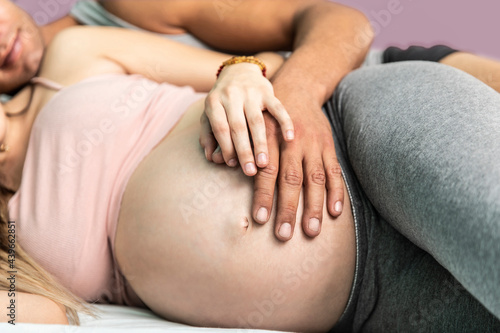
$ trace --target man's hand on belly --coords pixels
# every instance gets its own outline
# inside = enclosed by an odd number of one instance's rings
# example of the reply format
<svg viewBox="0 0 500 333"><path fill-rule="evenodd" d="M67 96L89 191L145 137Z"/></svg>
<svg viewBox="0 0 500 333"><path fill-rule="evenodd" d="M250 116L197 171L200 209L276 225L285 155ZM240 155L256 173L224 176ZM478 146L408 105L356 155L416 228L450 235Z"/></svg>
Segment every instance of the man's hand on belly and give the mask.
<svg viewBox="0 0 500 333"><path fill-rule="evenodd" d="M267 166L258 169L254 182L254 193L252 214L255 221L262 224L267 223L270 217L273 204L276 181L278 180L278 198L277 213L275 225L275 234L278 239L286 241L292 238L302 185L305 184L304 197L304 210L301 221L304 232L311 237L315 237L320 233L323 214L324 191L326 186L328 193L327 204L328 212L334 217L340 216L343 206L344 194L341 170L336 157L332 135L328 122L322 112L320 106L316 111L294 115L297 137L292 141L287 142L283 139L282 131L276 119L267 112L263 112L268 149L269 160ZM201 145L210 152L205 158L219 164L224 163L221 152L212 153L217 145L208 117L204 113L201 118L202 128L200 138Z"/></svg>
<svg viewBox="0 0 500 333"><path fill-rule="evenodd" d="M274 195L276 180L278 180L278 196L277 213L275 225L275 234L278 239L286 241L292 238L301 189L304 183L304 210L301 221L304 232L312 238L320 234L323 208L325 185L328 191L327 209L330 214L334 217L341 215L344 195L341 170L336 157L332 135L329 124L320 107L315 107L319 109L308 112L295 112L291 116L295 125L295 139L291 142L286 142L281 139L281 133L278 122L269 115L265 115L266 130L270 161L267 167L259 169L254 181L254 196L252 212L255 220L259 223L266 223L270 216Z"/></svg>
<svg viewBox="0 0 500 333"><path fill-rule="evenodd" d="M237 165L237 158L246 176L255 176L252 214L255 221L261 224L267 223L271 215L276 183L278 180L277 212L275 226L275 236L282 241L287 241L293 236L300 193L304 184L304 209L301 221L304 233L311 237L317 236L321 230L323 206L326 185L328 212L335 218L342 213L344 197L341 169L336 158L335 148L329 123L322 111L320 103L314 103L314 99L292 93L282 93L290 109L290 116L284 111L287 121L280 120L285 124L294 122L286 127L280 126L275 113L262 112L260 107L256 109L260 122L248 120L249 132L246 123L247 119L256 117L249 115L246 100L259 100L242 88L244 80L249 80L248 86L257 88L256 82L266 81L257 69L256 73L235 65L226 73L241 72L237 80L232 80L230 75L221 76L218 81L223 87L228 86L231 90L216 85L207 98L204 112L201 117L202 130L200 136L200 143L208 160L220 164L224 163L233 167ZM287 130L295 127L294 139L285 141ZM265 162L259 164L258 157L263 154L268 156ZM262 88L274 99L272 88ZM254 165L253 170L248 170L247 165ZM253 148L249 141L250 136L253 140ZM221 149L216 149L217 143ZM280 102L275 100L284 109ZM257 132L263 135L256 136ZM222 94L223 99L217 95Z"/></svg>

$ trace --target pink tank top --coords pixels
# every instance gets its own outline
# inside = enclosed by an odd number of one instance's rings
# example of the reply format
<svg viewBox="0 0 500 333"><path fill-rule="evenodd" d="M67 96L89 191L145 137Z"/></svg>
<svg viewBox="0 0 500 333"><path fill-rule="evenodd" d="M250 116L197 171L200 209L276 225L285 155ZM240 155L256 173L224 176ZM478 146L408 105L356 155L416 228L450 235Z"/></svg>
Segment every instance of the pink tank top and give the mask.
<svg viewBox="0 0 500 333"><path fill-rule="evenodd" d="M64 285L77 295L88 301L132 305L141 305L140 301L131 291L119 271L114 256L114 238L122 196L129 178L140 162L164 137L172 128L191 104L204 96L187 87L182 88L167 84L158 84L137 75L125 75L107 74L87 79L59 91L42 109L35 120L30 137L20 188L9 202L9 219L16 222L17 240L30 255Z"/></svg>

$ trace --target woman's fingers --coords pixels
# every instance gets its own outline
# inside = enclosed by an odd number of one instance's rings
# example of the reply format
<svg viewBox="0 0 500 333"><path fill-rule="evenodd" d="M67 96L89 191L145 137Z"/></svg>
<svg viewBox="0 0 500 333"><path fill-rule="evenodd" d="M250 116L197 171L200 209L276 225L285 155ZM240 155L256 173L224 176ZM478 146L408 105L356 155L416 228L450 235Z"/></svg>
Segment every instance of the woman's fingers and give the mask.
<svg viewBox="0 0 500 333"><path fill-rule="evenodd" d="M281 128L282 133L285 141L289 141L293 140L295 136L294 133L294 127L293 122L285 108L279 100L275 97L271 96L266 104L266 108L269 113L277 120Z"/></svg>
<svg viewBox="0 0 500 333"><path fill-rule="evenodd" d="M205 112L209 120L213 134L220 148L224 160L226 164L232 167L237 166L237 158L232 139L231 134L232 129L228 123L228 119L226 115L226 111L216 95L209 95L205 102Z"/></svg>
<svg viewBox="0 0 500 333"><path fill-rule="evenodd" d="M264 112L266 111L275 118L280 126L285 141L291 141L294 137L294 125L286 110L279 100L274 95L273 85L263 76L261 71L250 64L235 64L223 70L211 92L206 96L205 109L214 137L219 145L219 149L215 149L207 133L205 141L210 143L208 149L212 154L209 159L216 163L224 162L230 166L236 166L239 161L244 173L249 176L257 175L257 168L266 168L270 162L264 118Z"/></svg>
<svg viewBox="0 0 500 333"><path fill-rule="evenodd" d="M269 162L268 148L266 134L266 128L263 113L265 108L279 123L284 137L286 141L291 141L294 137L294 128L293 123L286 110L279 100L272 95L265 98L260 94L248 94L244 108L236 104L229 105L225 108L231 131L231 135L238 157L240 163L245 174L249 176L254 176L257 172L257 167L263 168L267 166ZM267 99L267 103L259 104L255 101L261 101ZM249 135L248 130L250 130L251 138L253 145L253 153Z"/></svg>
<svg viewBox="0 0 500 333"><path fill-rule="evenodd" d="M245 112L248 125L251 133L251 137L253 144L253 150L254 156L256 163L259 168L263 168L267 166L269 162L269 157L267 141L266 134L266 129L262 109L259 104L254 103L255 99L250 101L248 101L245 107Z"/></svg>
<svg viewBox="0 0 500 333"><path fill-rule="evenodd" d="M218 164L226 163L223 158L221 149L216 140L211 127L210 122L205 112L204 111L200 118L201 129L199 142L201 146L204 151L205 156L207 160Z"/></svg>
<svg viewBox="0 0 500 333"><path fill-rule="evenodd" d="M220 146L217 146L216 150L213 152L212 157L211 156L213 162L217 164L221 164L225 163Z"/></svg>
<svg viewBox="0 0 500 333"><path fill-rule="evenodd" d="M232 99L223 98L221 102L212 102L207 99L205 110L206 110L206 118L211 126L209 130L206 124L202 124L202 129L204 140L209 143L209 150L212 154L210 160L216 163L226 162L229 166L235 166L239 162L244 173L249 176L254 176L257 172L257 167L266 167L269 160L265 126L261 104L254 102L263 99L259 96L248 95L245 106L234 94ZM209 139L209 131L211 131L219 146L215 149L213 144ZM206 120L202 115L202 122Z"/></svg>
<svg viewBox="0 0 500 333"><path fill-rule="evenodd" d="M240 164L244 173L249 176L254 176L257 172L257 168L253 156L252 148L247 127L247 120L243 108L243 103L241 103L239 99L232 98L234 99L225 102L225 108L230 130L230 135ZM223 153L224 155L224 147L221 146Z"/></svg>
<svg viewBox="0 0 500 333"><path fill-rule="evenodd" d="M199 141L201 146L204 150L204 154L208 161L212 161L212 155L218 146L215 138L213 134L211 126L208 117L204 111L200 118L201 129Z"/></svg>
<svg viewBox="0 0 500 333"><path fill-rule="evenodd" d="M220 101L212 102L207 97L206 108L206 115L202 117L202 136L209 155L208 159L216 163L225 163L233 167L239 162L244 173L249 176L254 176L257 172L257 167L264 168L269 164L269 156L263 112L268 111L279 123L283 137L287 142L294 139L294 127L291 119L283 105L273 96L269 96L266 103L258 102L264 99L261 94L248 94L244 104L240 98L234 97L230 99L225 98ZM215 139L218 144L214 144L211 138Z"/></svg>

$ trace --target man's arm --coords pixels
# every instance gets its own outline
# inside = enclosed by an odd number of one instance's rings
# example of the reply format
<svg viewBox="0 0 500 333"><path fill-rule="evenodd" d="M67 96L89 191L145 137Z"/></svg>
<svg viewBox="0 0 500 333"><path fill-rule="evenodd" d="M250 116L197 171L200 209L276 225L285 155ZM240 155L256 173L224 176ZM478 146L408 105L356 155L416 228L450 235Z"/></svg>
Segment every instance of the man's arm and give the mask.
<svg viewBox="0 0 500 333"><path fill-rule="evenodd" d="M363 19L362 29L370 29L363 14L351 8L325 0L140 0L101 0L100 3L106 10L132 24L147 30L167 34L176 34L188 32L214 48L232 53L254 53L263 51L290 50L303 46L296 43L298 34L308 32L311 27L302 19L307 19L313 7L320 8L319 12L312 15L316 22L312 22L315 27L324 27L329 30L321 31L321 35L338 36L332 40L342 39L343 32L333 31L343 24L337 20L348 21L354 18ZM352 45L354 40L345 40L347 46ZM320 11L326 8L329 15ZM337 13L331 13L333 8ZM360 22L350 22L355 25Z"/></svg>
<svg viewBox="0 0 500 333"><path fill-rule="evenodd" d="M332 94L336 86L347 73L360 66L372 41L372 31L368 21L363 15L351 9L330 3L322 2L306 8L296 19L297 31L294 43L294 53L272 80L276 95L288 111L294 122L296 139L292 143L282 142L279 172L278 212L275 229L278 239L287 240L293 235L293 223L302 183L304 183L305 208L302 220L303 230L310 236L315 236L320 233L325 184L328 191L327 200L328 212L333 216L340 215L343 207L344 189L340 166L337 161L333 141L329 124L321 109L322 105ZM253 211L255 217L260 207L271 207L272 202L269 194L273 193L276 167L261 170L261 175L255 179L256 189ZM286 223L290 224L280 234L281 226ZM277 122L268 122L270 127L275 127Z"/></svg>
<svg viewBox="0 0 500 333"><path fill-rule="evenodd" d="M266 117L269 152L269 161L266 167L260 169L255 179L255 192L253 208L254 220L264 224L270 216L275 186L279 171L278 211L275 235L282 240L288 240L292 236L300 191L305 184L305 208L302 222L305 233L312 237L320 233L325 184L328 190L327 204L329 213L336 217L341 213L344 195L340 168L337 161L329 125L321 110L322 104L332 93L342 77L361 64L372 40L372 31L364 15L353 9L327 1L315 0L144 0L139 3L134 0L102 1L102 3L109 11L131 23L146 29L162 32L189 32L213 47L234 52L256 52L262 50L294 49L294 53L273 80L275 94L289 112L295 127L295 139L291 142L284 142L277 127L277 123ZM224 160L228 161L232 158L224 156Z"/></svg>

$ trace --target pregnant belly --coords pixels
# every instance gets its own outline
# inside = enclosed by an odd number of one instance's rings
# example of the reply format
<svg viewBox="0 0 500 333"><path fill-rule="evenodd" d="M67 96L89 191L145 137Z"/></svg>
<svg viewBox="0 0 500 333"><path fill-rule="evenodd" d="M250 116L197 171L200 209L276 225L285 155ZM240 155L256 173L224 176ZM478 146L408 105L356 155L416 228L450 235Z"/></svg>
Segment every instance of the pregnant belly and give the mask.
<svg viewBox="0 0 500 333"><path fill-rule="evenodd" d="M274 213L269 223L260 226L251 219L252 178L246 177L240 170L206 162L198 142L199 126L195 123L167 136L137 168L128 183L122 202L116 237L116 255L120 268L134 290L144 303L155 312L167 319L198 326L260 328L299 331L325 331L335 324L345 308L352 284L355 264L355 234L349 201L341 217L333 219L324 211L322 232L316 239L310 239L297 226L293 239L286 243L279 242L273 235ZM300 226L302 207L297 214L297 225Z"/></svg>

